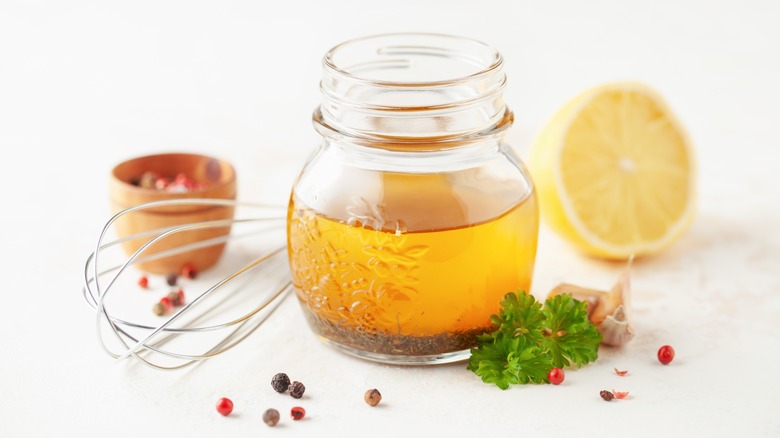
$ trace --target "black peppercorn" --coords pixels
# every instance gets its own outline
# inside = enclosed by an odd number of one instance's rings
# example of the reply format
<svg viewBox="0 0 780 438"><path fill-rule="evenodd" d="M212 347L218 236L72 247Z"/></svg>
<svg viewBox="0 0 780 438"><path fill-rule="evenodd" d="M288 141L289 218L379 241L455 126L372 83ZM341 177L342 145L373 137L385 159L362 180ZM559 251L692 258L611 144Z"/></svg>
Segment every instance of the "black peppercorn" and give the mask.
<svg viewBox="0 0 780 438"><path fill-rule="evenodd" d="M290 380L288 376L284 373L278 373L273 376L271 383L272 386L275 391L281 393L286 392L290 385Z"/></svg>
<svg viewBox="0 0 780 438"><path fill-rule="evenodd" d="M166 277L166 281L168 285L173 286L177 284L178 275L174 272L169 272Z"/></svg>
<svg viewBox="0 0 780 438"><path fill-rule="evenodd" d="M600 393L601 398L605 400L606 401L611 401L614 397L613 393L609 391L605 390L601 390Z"/></svg>
<svg viewBox="0 0 780 438"><path fill-rule="evenodd" d="M280 413L275 409L267 409L263 415L263 420L267 425L272 427L277 425L280 419Z"/></svg>
<svg viewBox="0 0 780 438"><path fill-rule="evenodd" d="M291 386L290 387L290 394L293 398L300 399L303 395L305 391L305 387L301 382L297 381L293 381Z"/></svg>

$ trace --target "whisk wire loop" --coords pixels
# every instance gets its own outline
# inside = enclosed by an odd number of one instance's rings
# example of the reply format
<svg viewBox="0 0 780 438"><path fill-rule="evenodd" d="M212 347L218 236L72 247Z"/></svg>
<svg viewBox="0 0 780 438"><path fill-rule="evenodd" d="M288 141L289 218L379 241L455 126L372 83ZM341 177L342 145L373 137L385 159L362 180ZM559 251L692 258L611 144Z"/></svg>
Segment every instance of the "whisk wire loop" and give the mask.
<svg viewBox="0 0 780 438"><path fill-rule="evenodd" d="M283 230L284 222L283 207L262 204L244 203L226 199L207 199L193 198L150 202L122 210L110 218L101 231L94 250L87 258L84 269L83 299L96 313L96 323L99 342L107 354L119 361L131 357L139 359L141 363L157 369L172 370L185 367L230 350L256 331L276 309L293 288L286 266L285 244L272 245L271 250L259 251L252 260L222 278L158 324L140 322L131 318L114 316L116 312L108 310L109 297L121 290L121 279L130 266L236 240L244 240L260 236L268 236ZM117 220L129 214L155 208L171 206L202 206L229 207L263 211L266 215L195 222L149 230L106 242L106 237ZM177 234L202 229L244 226L256 226L248 232L239 233L234 230L227 234L187 243L149 254L149 248ZM149 239L122 262L101 270L102 253L122 243L140 238ZM167 345L186 338L224 331L228 333L216 339L207 339L208 344L205 349L194 342L178 342L190 347L195 343L196 353L178 351ZM264 289L258 303L255 294L247 298L244 290L259 283ZM238 307L239 314L225 321L218 317L230 314L231 306ZM113 334L115 345L109 345L105 327ZM218 292L232 286L232 291L216 296Z"/></svg>

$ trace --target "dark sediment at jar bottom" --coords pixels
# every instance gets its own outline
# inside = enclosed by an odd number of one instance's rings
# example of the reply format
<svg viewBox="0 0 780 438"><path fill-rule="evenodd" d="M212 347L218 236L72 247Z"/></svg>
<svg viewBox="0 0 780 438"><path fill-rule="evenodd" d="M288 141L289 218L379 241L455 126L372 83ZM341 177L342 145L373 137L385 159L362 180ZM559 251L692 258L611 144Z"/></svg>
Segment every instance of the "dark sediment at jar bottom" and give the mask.
<svg viewBox="0 0 780 438"><path fill-rule="evenodd" d="M369 352L390 355L400 355L417 356L441 354L469 349L475 347L477 343L477 337L483 333L491 331L493 327L488 327L463 331L455 331L426 336L398 335L383 333L375 333L343 327L329 321L321 319L311 312L304 310L305 317L314 332L328 339L348 347Z"/></svg>

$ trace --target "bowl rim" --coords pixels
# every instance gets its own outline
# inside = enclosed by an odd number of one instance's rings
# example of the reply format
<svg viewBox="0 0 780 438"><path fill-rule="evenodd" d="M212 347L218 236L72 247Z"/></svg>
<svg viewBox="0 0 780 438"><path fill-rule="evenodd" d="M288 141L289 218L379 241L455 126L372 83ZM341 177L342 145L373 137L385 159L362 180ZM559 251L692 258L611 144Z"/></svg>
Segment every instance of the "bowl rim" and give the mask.
<svg viewBox="0 0 780 438"><path fill-rule="evenodd" d="M152 198L159 198L159 200L198 197L203 197L212 192L217 191L227 186L235 184L236 180L236 172L234 166L229 161L212 156L198 153L180 152L164 152L134 157L120 162L112 167L110 174L111 181L119 185L123 191L136 192ZM118 170L122 167L136 161L165 158L175 158L177 157L192 157L207 160L214 160L229 171L227 176L200 189L177 193L168 192L160 190L141 187L126 180L117 175Z"/></svg>

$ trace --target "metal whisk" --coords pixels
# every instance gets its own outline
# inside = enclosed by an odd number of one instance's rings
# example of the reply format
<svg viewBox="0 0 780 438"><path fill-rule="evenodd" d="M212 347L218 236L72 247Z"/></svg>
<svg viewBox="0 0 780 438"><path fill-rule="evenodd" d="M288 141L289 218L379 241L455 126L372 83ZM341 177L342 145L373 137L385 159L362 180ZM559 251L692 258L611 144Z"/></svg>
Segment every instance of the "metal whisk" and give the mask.
<svg viewBox="0 0 780 438"><path fill-rule="evenodd" d="M239 202L220 199L183 199L152 202L125 209L112 217L105 225L99 236L95 250L87 259L84 270L83 296L88 305L97 312L97 332L101 347L118 361L133 356L152 368L171 370L185 367L227 351L241 342L261 325L280 304L292 288L287 263L284 239L284 207ZM128 273L132 265L228 242L239 247L223 255L223 262L211 271L222 271L224 276L197 295L188 290L189 302L164 319L152 316L148 305L139 304L138 286L132 288ZM117 220L125 215L162 206L219 206L236 208L236 216L230 219L195 222L178 226L155 229L107 242L106 237ZM194 230L232 226L230 234L174 247L160 252L149 253L149 247L176 234ZM138 238L150 239L129 257L123 255L119 249L121 243ZM231 255L244 261L228 260ZM245 210L249 211L246 217L239 217Z"/></svg>

